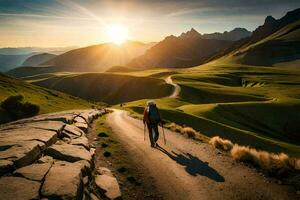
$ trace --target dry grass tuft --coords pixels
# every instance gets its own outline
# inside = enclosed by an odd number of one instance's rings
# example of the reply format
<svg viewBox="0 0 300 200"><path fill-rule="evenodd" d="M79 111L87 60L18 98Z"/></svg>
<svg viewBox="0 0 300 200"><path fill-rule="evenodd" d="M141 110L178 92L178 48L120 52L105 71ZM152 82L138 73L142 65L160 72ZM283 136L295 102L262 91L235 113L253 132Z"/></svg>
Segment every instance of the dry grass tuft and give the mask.
<svg viewBox="0 0 300 200"><path fill-rule="evenodd" d="M218 136L214 136L216 137L211 138L209 142L211 144L216 148L226 151L230 151L233 147L233 143L231 141L224 139L223 139Z"/></svg>
<svg viewBox="0 0 300 200"><path fill-rule="evenodd" d="M175 123L167 123L169 124L165 124L165 128L167 128L174 132L181 133L179 134L185 135L189 138L204 142L206 142L210 139L209 138L196 131L196 130L191 127L189 127L185 125L182 126Z"/></svg>
<svg viewBox="0 0 300 200"><path fill-rule="evenodd" d="M300 159L296 159L298 160L295 160L295 165L294 165L296 170L300 170Z"/></svg>
<svg viewBox="0 0 300 200"><path fill-rule="evenodd" d="M166 128L169 128L171 131L180 133L181 131L181 126L178 125L174 123L170 123L172 124L168 124L167 123Z"/></svg>
<svg viewBox="0 0 300 200"><path fill-rule="evenodd" d="M278 154L266 152L267 151L260 151L253 148L246 147L244 146L240 146L235 144L232 149L231 152L231 156L236 160L243 162L249 163L255 166L259 167L264 170L271 175L279 176L284 176L290 171L298 170L296 165L297 161L296 159L289 158L289 156L283 153Z"/></svg>
<svg viewBox="0 0 300 200"><path fill-rule="evenodd" d="M195 138L197 131L196 132L193 128L189 127L183 127L182 129L181 127L181 132L182 134L186 134L189 138Z"/></svg>
<svg viewBox="0 0 300 200"><path fill-rule="evenodd" d="M260 168L270 175L278 177L287 177L294 173L300 170L300 159L290 158L287 154L283 153L276 154L264 151L256 150L255 148L251 148L246 146L241 146L237 144L233 144L230 140L223 139L218 136L214 136L216 137L211 138L209 142L212 145L216 148L221 149L225 151L230 151L231 156L236 160L242 162L248 163Z"/></svg>

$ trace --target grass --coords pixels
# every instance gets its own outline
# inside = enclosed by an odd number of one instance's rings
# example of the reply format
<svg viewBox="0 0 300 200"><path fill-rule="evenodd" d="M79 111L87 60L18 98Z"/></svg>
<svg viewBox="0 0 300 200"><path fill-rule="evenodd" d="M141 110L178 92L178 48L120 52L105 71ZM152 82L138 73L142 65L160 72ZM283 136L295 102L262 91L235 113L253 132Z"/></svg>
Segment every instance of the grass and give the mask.
<svg viewBox="0 0 300 200"><path fill-rule="evenodd" d="M259 150L264 150L276 153L283 152L295 156L300 156L299 132L300 128L300 70L278 67L235 64L221 59L205 65L183 69L155 69L131 71L120 69L116 69L111 73L51 73L26 77L26 80L42 86L59 90L94 101L102 101L112 104L119 108L129 110L135 117L140 118L148 99L155 99L161 111L163 118L182 127L186 126L192 128L200 135L207 137L219 136L240 144L253 147ZM163 81L167 76L172 76L173 81L181 86L181 92L177 98L163 98L171 94L172 88ZM295 39L294 35L288 38L289 33L283 36L284 30L281 34L277 33L264 41L282 36L287 40ZM119 103L124 103L121 108Z"/></svg>
<svg viewBox="0 0 300 200"><path fill-rule="evenodd" d="M97 143L99 143L101 147L99 149L98 156L101 155L101 156L97 162L99 162L100 166L105 166L112 170L112 171L119 181L122 182L121 188L123 196L127 198L128 197L134 196L137 191L142 190L140 181L141 179L138 165L137 165L128 157L128 153L123 146L118 140L115 136L111 129L105 122L107 119L107 115L103 115L96 120L95 121L95 130L97 134L101 133L105 133L106 137L98 137ZM129 199L136 199L136 197L128 198Z"/></svg>
<svg viewBox="0 0 300 200"><path fill-rule="evenodd" d="M32 77L27 81L31 81L35 84L44 87L68 93L75 96L92 101L98 101L105 102L111 104L117 104L123 102L131 101L139 99L148 98L158 98L166 96L172 91L172 86L165 83L165 81L157 78L147 77L148 78L125 75L106 73L82 73L78 74L74 74L60 75L51 76L47 78L39 76ZM35 77L39 80L34 80Z"/></svg>
<svg viewBox="0 0 300 200"><path fill-rule="evenodd" d="M177 70L171 75L174 82L181 86L181 94L176 98L167 98L155 99L164 119L182 126L187 126L191 127L201 134L208 137L219 136L229 139L233 142L263 150L277 153L282 152L295 156L300 156L299 136L300 102L300 71L292 69L285 69L277 67L268 67L224 64L222 65L214 65L211 64L184 70ZM122 108L134 113L136 117L140 118L148 99L143 99L137 101L127 102ZM143 72L147 76L156 76L153 73ZM162 72L158 70L157 73L158 78Z"/></svg>
<svg viewBox="0 0 300 200"><path fill-rule="evenodd" d="M214 136L216 137L212 137L209 142L212 145L216 148L226 151L230 151L233 147L233 143L229 140L223 139L218 136Z"/></svg>
<svg viewBox="0 0 300 200"><path fill-rule="evenodd" d="M75 109L82 109L91 108L92 104L87 101L81 99L73 96L52 90L47 89L36 86L25 82L21 80L17 79L1 74L0 75L0 101L4 100L10 96L15 95L21 95L24 97L24 101L32 103L40 107L39 114L48 113L66 110ZM7 122L12 120L8 118L7 114L4 110L0 109L0 122L2 123Z"/></svg>
<svg viewBox="0 0 300 200"><path fill-rule="evenodd" d="M290 158L287 154L283 153L277 153L277 154L259 150L246 146L242 146L237 144L233 144L230 140L223 139L218 136L211 138L210 143L216 148L229 152L233 159L237 161L246 163L254 166L260 169L267 174L281 179L288 184L294 185L297 189L300 188L300 181L296 178L299 177L299 173L300 167L299 165L300 159Z"/></svg>

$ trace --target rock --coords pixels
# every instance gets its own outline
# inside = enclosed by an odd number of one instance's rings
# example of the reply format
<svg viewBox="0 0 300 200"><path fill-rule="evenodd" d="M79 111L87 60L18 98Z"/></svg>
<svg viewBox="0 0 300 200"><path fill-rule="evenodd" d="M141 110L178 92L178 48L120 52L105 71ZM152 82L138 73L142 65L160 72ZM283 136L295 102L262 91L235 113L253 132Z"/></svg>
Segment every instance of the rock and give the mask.
<svg viewBox="0 0 300 200"><path fill-rule="evenodd" d="M37 141L30 141L20 142L16 141L16 144L8 149L4 151L0 151L0 159L6 159L10 161L13 161L15 166L18 168L33 163L38 157L41 153L41 149L45 148L45 147L44 143Z"/></svg>
<svg viewBox="0 0 300 200"><path fill-rule="evenodd" d="M87 123L87 120L82 117L79 116L74 119L75 124L76 122L81 123Z"/></svg>
<svg viewBox="0 0 300 200"><path fill-rule="evenodd" d="M51 156L56 159L62 160L70 162L75 162L81 160L86 160L90 162L91 160L91 155L89 151L87 151L84 147L76 145L73 145L64 143L62 144L55 144L48 148L46 152L47 155Z"/></svg>
<svg viewBox="0 0 300 200"><path fill-rule="evenodd" d="M41 164L34 164L27 166L21 168L16 170L14 173L16 175L20 175L28 179L38 181L42 181L42 180L48 171L50 169L51 165L50 163L45 163Z"/></svg>
<svg viewBox="0 0 300 200"><path fill-rule="evenodd" d="M40 183L35 181L31 181L24 178L18 177L1 177L0 180L0 199L7 200L17 200L34 199L38 199L39 197L39 193Z"/></svg>
<svg viewBox="0 0 300 200"><path fill-rule="evenodd" d="M43 196L60 199L82 199L83 195L83 187L81 170L80 165L74 163L70 163L62 161L56 161L46 176L44 183L41 189L41 193Z"/></svg>
<svg viewBox="0 0 300 200"><path fill-rule="evenodd" d="M86 185L89 183L89 177L87 176L86 175L83 179L83 184Z"/></svg>
<svg viewBox="0 0 300 200"><path fill-rule="evenodd" d="M84 113L80 115L82 117L80 118L86 119L84 120L88 123L91 123L92 122L94 117L93 116L93 115L88 113Z"/></svg>
<svg viewBox="0 0 300 200"><path fill-rule="evenodd" d="M108 175L114 177L112 173L108 168L102 167L98 167L97 172L98 173L101 175Z"/></svg>
<svg viewBox="0 0 300 200"><path fill-rule="evenodd" d="M90 153L92 157L94 157L96 153L96 148L90 148Z"/></svg>
<svg viewBox="0 0 300 200"><path fill-rule="evenodd" d="M92 171L92 167L90 163L88 161L84 160L81 160L74 163L79 165L79 166L82 170L83 177L84 176L91 176Z"/></svg>
<svg viewBox="0 0 300 200"><path fill-rule="evenodd" d="M1 175L8 172L12 171L14 169L13 164L13 162L8 160L0 160L0 175Z"/></svg>
<svg viewBox="0 0 300 200"><path fill-rule="evenodd" d="M37 162L38 163L48 163L53 164L54 163L54 159L50 156L44 156L40 158Z"/></svg>
<svg viewBox="0 0 300 200"><path fill-rule="evenodd" d="M62 141L69 144L70 143L72 139L70 138L64 137L63 136Z"/></svg>
<svg viewBox="0 0 300 200"><path fill-rule="evenodd" d="M87 150L89 151L90 150L89 146L89 142L87 138L85 137L78 137L80 138L72 139L70 142L70 144L74 145L78 145L82 146Z"/></svg>
<svg viewBox="0 0 300 200"><path fill-rule="evenodd" d="M65 125L65 123L58 121L39 121L41 122L36 122L28 124L27 126L30 127L41 129L54 131L58 133L62 131Z"/></svg>
<svg viewBox="0 0 300 200"><path fill-rule="evenodd" d="M81 129L82 131L87 132L88 130L88 125L85 123L77 122L73 125Z"/></svg>
<svg viewBox="0 0 300 200"><path fill-rule="evenodd" d="M103 175L99 175L95 177L95 182L98 188L102 191L104 191L104 194L107 198L112 199L116 199L121 198L121 193L118 182L117 182L116 178L105 174Z"/></svg>
<svg viewBox="0 0 300 200"><path fill-rule="evenodd" d="M82 137L80 136L84 135L84 132L80 129L77 127L73 125L68 125L68 124L64 127L64 131L68 132L70 134L74 135L78 137Z"/></svg>
<svg viewBox="0 0 300 200"><path fill-rule="evenodd" d="M89 195L91 200L100 200L94 193L90 193L90 195Z"/></svg>
<svg viewBox="0 0 300 200"><path fill-rule="evenodd" d="M40 129L26 126L28 127L16 128L18 129L13 129L6 131L0 131L0 146L5 145L19 145L19 143L21 143L25 141L32 141L34 140L39 141L45 143L46 146L49 146L53 144L57 141L57 134L55 131L45 130Z"/></svg>
<svg viewBox="0 0 300 200"><path fill-rule="evenodd" d="M66 123L72 123L73 120L75 116L74 111L61 111L63 112L59 112L53 113L40 115L29 119L32 119L32 121L46 121L44 120L58 121Z"/></svg>

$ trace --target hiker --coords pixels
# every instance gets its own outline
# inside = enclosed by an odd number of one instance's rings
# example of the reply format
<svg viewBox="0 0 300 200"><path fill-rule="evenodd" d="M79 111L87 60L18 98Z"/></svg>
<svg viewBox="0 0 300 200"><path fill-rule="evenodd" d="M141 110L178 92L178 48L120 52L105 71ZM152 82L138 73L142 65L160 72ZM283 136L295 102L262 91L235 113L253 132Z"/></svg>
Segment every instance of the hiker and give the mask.
<svg viewBox="0 0 300 200"><path fill-rule="evenodd" d="M143 119L144 125L146 122L148 129L149 133L149 137L151 145L151 147L155 147L157 144L158 139L159 137L158 124L163 122L162 121L162 120L158 109L155 102L153 101L148 101L147 104L147 106L144 111L144 115Z"/></svg>

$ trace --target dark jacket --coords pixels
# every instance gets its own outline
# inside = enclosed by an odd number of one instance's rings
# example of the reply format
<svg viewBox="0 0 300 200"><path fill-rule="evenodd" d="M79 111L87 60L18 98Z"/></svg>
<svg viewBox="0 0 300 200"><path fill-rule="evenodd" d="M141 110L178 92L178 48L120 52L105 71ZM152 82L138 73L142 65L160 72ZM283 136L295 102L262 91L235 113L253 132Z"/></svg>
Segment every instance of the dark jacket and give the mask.
<svg viewBox="0 0 300 200"><path fill-rule="evenodd" d="M149 110L148 106L147 106L144 111L143 122L146 123L150 123L149 114ZM161 122L162 121L160 113L157 107L155 105L155 109L156 109L159 116L159 121L157 123Z"/></svg>

